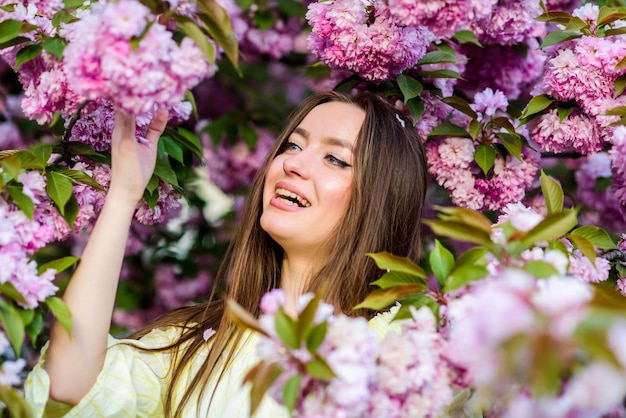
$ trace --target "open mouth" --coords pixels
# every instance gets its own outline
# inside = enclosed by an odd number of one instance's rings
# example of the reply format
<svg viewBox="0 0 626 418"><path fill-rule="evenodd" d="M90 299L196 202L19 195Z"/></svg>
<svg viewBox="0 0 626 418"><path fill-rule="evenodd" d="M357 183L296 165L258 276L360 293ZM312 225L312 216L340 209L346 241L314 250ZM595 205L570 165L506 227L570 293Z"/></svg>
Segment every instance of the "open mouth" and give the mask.
<svg viewBox="0 0 626 418"><path fill-rule="evenodd" d="M276 198L281 201L289 205L301 207L310 207L311 205L307 200L300 196L288 190L279 187L276 191Z"/></svg>

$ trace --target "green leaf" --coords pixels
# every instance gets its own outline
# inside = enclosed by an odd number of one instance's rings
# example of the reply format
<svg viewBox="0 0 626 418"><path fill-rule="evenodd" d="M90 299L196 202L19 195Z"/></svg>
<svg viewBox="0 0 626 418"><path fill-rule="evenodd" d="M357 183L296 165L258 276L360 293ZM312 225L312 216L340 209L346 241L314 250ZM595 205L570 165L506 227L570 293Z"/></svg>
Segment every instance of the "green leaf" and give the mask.
<svg viewBox="0 0 626 418"><path fill-rule="evenodd" d="M44 272L49 269L54 269L58 273L62 272L76 263L80 258L72 256L66 256L51 261L39 266L38 269L38 274L42 274Z"/></svg>
<svg viewBox="0 0 626 418"><path fill-rule="evenodd" d="M287 380L283 388L282 397L282 402L285 407L290 411L295 411L297 401L300 394L300 389L302 378L301 374L295 374Z"/></svg>
<svg viewBox="0 0 626 418"><path fill-rule="evenodd" d="M616 36L626 34L626 27L619 27L621 28L617 28L607 29L604 33L605 37L614 36ZM623 65L620 60L620 63L617 64L615 69L618 70L617 66L620 66L620 69ZM624 61L624 59L621 60Z"/></svg>
<svg viewBox="0 0 626 418"><path fill-rule="evenodd" d="M200 27L194 22L191 19L179 17L178 19L182 28L187 36L193 40L198 48L202 51L205 57L210 64L215 63L216 55L215 46L209 41L204 33Z"/></svg>
<svg viewBox="0 0 626 418"><path fill-rule="evenodd" d="M556 396L558 391L561 386L561 378L563 361L562 354L554 347L554 343L552 337L545 335L537 338L537 341L533 341L533 354L529 364L531 397L536 398L544 398Z"/></svg>
<svg viewBox="0 0 626 418"><path fill-rule="evenodd" d="M579 38L582 36L579 32L575 31L557 30L548 33L539 48L543 48L563 42L574 39Z"/></svg>
<svg viewBox="0 0 626 418"><path fill-rule="evenodd" d="M574 110L574 106L568 106L566 107L561 104L557 105L557 113L559 117L559 122L563 122L573 111Z"/></svg>
<svg viewBox="0 0 626 418"><path fill-rule="evenodd" d="M239 52L238 43L233 31L229 16L225 9L218 4L215 0L200 0L198 3L206 13L198 13L196 14L203 22L206 26L208 32L213 39L221 46L229 60L239 73L238 61L239 57Z"/></svg>
<svg viewBox="0 0 626 418"><path fill-rule="evenodd" d="M13 179L17 179L19 175L20 171L22 167L21 162L18 156L14 153L0 160L0 165L3 169L5 174L9 176L8 180Z"/></svg>
<svg viewBox="0 0 626 418"><path fill-rule="evenodd" d="M267 337L267 334L259 324L256 318L255 318L240 305L237 302L230 298L226 298L226 312L228 313L229 317L234 324L244 329L250 329L263 335Z"/></svg>
<svg viewBox="0 0 626 418"><path fill-rule="evenodd" d="M62 214L63 218L71 228L73 228L74 222L77 216L80 209L76 197L72 194L70 198L66 204Z"/></svg>
<svg viewBox="0 0 626 418"><path fill-rule="evenodd" d="M34 316L32 321L26 326L25 330L31 342L32 348L36 347L37 339L40 334L42 330L44 325L43 320L41 313L37 312Z"/></svg>
<svg viewBox="0 0 626 418"><path fill-rule="evenodd" d="M452 78L459 79L463 80L463 77L457 72L452 70L444 69L437 69L439 70L425 71L419 71L417 74L418 76L426 78Z"/></svg>
<svg viewBox="0 0 626 418"><path fill-rule="evenodd" d="M324 340L327 332L327 322L323 321L317 325L312 328L307 339L306 344L307 348L311 353L318 349Z"/></svg>
<svg viewBox="0 0 626 418"><path fill-rule="evenodd" d="M453 36L453 40L454 39L463 44L466 43L472 43L480 47L482 47L482 45L478 40L476 36L473 31L467 30L459 30L461 31L457 31Z"/></svg>
<svg viewBox="0 0 626 418"><path fill-rule="evenodd" d="M445 284L455 264L454 257L448 249L442 246L439 240L435 239L435 247L429 256L429 260L431 269L442 286Z"/></svg>
<svg viewBox="0 0 626 418"><path fill-rule="evenodd" d="M417 285L423 285L425 291L427 287L426 282L421 278L413 274L402 273L395 271L391 271L386 273L379 279L370 283L372 285L378 286L382 289L386 289L397 286L410 284Z"/></svg>
<svg viewBox="0 0 626 418"><path fill-rule="evenodd" d="M41 143L29 149L28 153L33 156L36 165L31 168L38 169L45 169L47 166L51 156L53 148L52 144L45 143ZM22 151L18 154L22 159ZM25 161L22 162L25 164Z"/></svg>
<svg viewBox="0 0 626 418"><path fill-rule="evenodd" d="M306 13L306 8L303 4L298 1L292 0L277 0L278 5L278 9L288 15L300 18L304 18Z"/></svg>
<svg viewBox="0 0 626 418"><path fill-rule="evenodd" d="M33 416L33 412L26 400L16 389L8 386L0 385L0 400L5 406L9 416L14 418L21 417L29 417Z"/></svg>
<svg viewBox="0 0 626 418"><path fill-rule="evenodd" d="M474 158L476 162L483 172L486 175L493 166L495 161L496 155L495 151L492 147L484 145L478 145L475 149Z"/></svg>
<svg viewBox="0 0 626 418"><path fill-rule="evenodd" d="M450 272L448 280L444 287L444 292L455 290L473 281L486 277L488 273L487 267L487 258L486 260L487 249L483 247L475 247L468 250L458 258L451 272Z"/></svg>
<svg viewBox="0 0 626 418"><path fill-rule="evenodd" d="M71 9L80 7L84 5L84 0L63 0L63 3L65 7Z"/></svg>
<svg viewBox="0 0 626 418"><path fill-rule="evenodd" d="M545 174L546 173L541 169L540 182L542 192L544 196L549 215L563 211L564 197L564 193L559 183L551 177Z"/></svg>
<svg viewBox="0 0 626 418"><path fill-rule="evenodd" d="M376 310L380 310L389 306L400 300L423 291L423 285L403 285L389 288L390 289L379 289L375 290L368 295L365 300L353 308L355 310L365 308Z"/></svg>
<svg viewBox="0 0 626 418"><path fill-rule="evenodd" d="M534 97L529 101L522 114L519 119L526 119L541 112L549 107L555 100L546 94L542 94Z"/></svg>
<svg viewBox="0 0 626 418"><path fill-rule="evenodd" d="M424 294L417 294L419 295L410 296L403 300L400 307L394 316L393 321L404 319L409 319L413 318L410 307L418 309L424 306L428 307L433 313L437 318L439 305L432 297Z"/></svg>
<svg viewBox="0 0 626 418"><path fill-rule="evenodd" d="M146 187L146 190L151 197L153 195L156 190L159 184L159 178L155 175L153 174L150 179ZM156 197L158 200L158 194L157 192ZM155 203L153 204L156 204L156 200ZM145 199L145 194L144 197Z"/></svg>
<svg viewBox="0 0 626 418"><path fill-rule="evenodd" d="M542 14L535 19L541 22L548 22L558 24L564 26L566 26L572 18L572 14L562 11L551 11Z"/></svg>
<svg viewBox="0 0 626 418"><path fill-rule="evenodd" d="M298 349L301 345L298 336L297 328L297 324L294 319L287 315L281 307L275 315L275 325L276 331L282 342L288 347L294 349Z"/></svg>
<svg viewBox="0 0 626 418"><path fill-rule="evenodd" d="M388 252L380 252L378 253L367 253L366 255L372 258L380 269L394 272L405 273L422 278L426 278L427 276L426 272L411 260L405 257L397 256Z"/></svg>
<svg viewBox="0 0 626 418"><path fill-rule="evenodd" d="M613 108L608 110L609 111L604 112L604 115L608 115L611 116L615 115L620 116L626 116L626 106L618 106Z"/></svg>
<svg viewBox="0 0 626 418"><path fill-rule="evenodd" d="M71 179L64 175L53 171L48 171L46 174L47 183L46 188L48 194L59 210L62 215L64 214L66 204L72 195L73 185Z"/></svg>
<svg viewBox="0 0 626 418"><path fill-rule="evenodd" d="M501 133L496 133L496 135L502 144L507 150L508 152L520 161L521 161L522 140L519 135L513 135L508 133L500 132Z"/></svg>
<svg viewBox="0 0 626 418"><path fill-rule="evenodd" d="M163 143L164 151L170 156L182 164L184 164L184 159L183 150L179 143L168 137L163 136L158 140Z"/></svg>
<svg viewBox="0 0 626 418"><path fill-rule="evenodd" d="M476 120L474 119L470 122L469 127L469 132L472 139L475 140L477 139L479 135L482 131L484 127L484 125Z"/></svg>
<svg viewBox="0 0 626 418"><path fill-rule="evenodd" d="M596 22L596 25L599 27L613 22L617 20L623 19L626 15L623 10L618 8L604 6L600 8Z"/></svg>
<svg viewBox="0 0 626 418"><path fill-rule="evenodd" d="M199 139L197 135L185 129L179 127L175 130L169 127L165 128L164 135L169 137L193 153L200 158L204 158L204 153L203 148Z"/></svg>
<svg viewBox="0 0 626 418"><path fill-rule="evenodd" d="M155 165L154 174L164 181L173 185L179 186L177 176L170 163L167 154L162 154L164 155L158 157Z"/></svg>
<svg viewBox="0 0 626 418"><path fill-rule="evenodd" d="M408 100L407 106L412 116L414 121L413 125L415 126L425 111L425 107L423 101L418 97Z"/></svg>
<svg viewBox="0 0 626 418"><path fill-rule="evenodd" d="M409 100L419 96L423 89L422 84L416 79L412 77L401 74L396 77L396 79L398 86L403 95L404 99L404 103L407 103Z"/></svg>
<svg viewBox="0 0 626 418"><path fill-rule="evenodd" d="M24 194L22 188L18 186L12 185L7 187L9 195L14 202L25 215L30 219L32 219L34 212L35 207L33 202L31 198Z"/></svg>
<svg viewBox="0 0 626 418"><path fill-rule="evenodd" d="M567 237L572 243L574 245L578 248L585 257L589 259L595 267L596 254L597 256L596 251L592 243L587 239L581 236L569 234Z"/></svg>
<svg viewBox="0 0 626 418"><path fill-rule="evenodd" d="M49 297L45 302L48 307L58 321L66 331L71 339L72 329L72 314L67 306L64 301L57 297Z"/></svg>
<svg viewBox="0 0 626 418"><path fill-rule="evenodd" d="M590 25L589 24L589 23L583 20L576 16L573 16L567 24L565 28L563 29L566 31L579 31L583 29L588 29Z"/></svg>
<svg viewBox="0 0 626 418"><path fill-rule="evenodd" d="M472 118L472 122L476 122L477 115L475 111L471 107L469 103L464 99L460 97L456 96L450 96L442 99L443 102L458 110Z"/></svg>
<svg viewBox="0 0 626 418"><path fill-rule="evenodd" d="M78 20L77 18L65 10L61 10L59 11L53 15L52 19L52 23L53 27L58 28L59 28L62 23L70 23Z"/></svg>
<svg viewBox="0 0 626 418"><path fill-rule="evenodd" d="M12 283L8 282L0 284L0 294L4 295L14 301L25 304L26 301L23 295L16 289Z"/></svg>
<svg viewBox="0 0 626 418"><path fill-rule="evenodd" d="M29 45L22 48L17 52L16 57L15 65L14 67L16 71L20 69L18 68L24 63L30 61L38 56L43 49L41 45L33 44L34 45Z"/></svg>
<svg viewBox="0 0 626 418"><path fill-rule="evenodd" d="M491 221L483 214L477 211L460 207L453 206L449 207L434 205L433 208L442 213L439 216L444 220L448 221L452 220L461 222L480 229L490 235L492 231Z"/></svg>
<svg viewBox="0 0 626 418"><path fill-rule="evenodd" d="M617 245L616 245L607 232L603 229L597 226L590 225L586 225L577 228L572 231L569 236L574 235L583 237L590 241L595 247L605 250L618 249Z"/></svg>
<svg viewBox="0 0 626 418"><path fill-rule="evenodd" d="M490 235L481 228L469 225L463 222L455 221L433 220L423 220L422 222L430 226L433 231L438 235L445 236L461 241L490 246L492 243Z"/></svg>
<svg viewBox="0 0 626 418"><path fill-rule="evenodd" d="M323 358L318 355L314 355L314 358L309 362L305 364L305 368L307 372L311 375L311 377L325 381L328 381L335 377L335 374L331 368Z"/></svg>
<svg viewBox="0 0 626 418"><path fill-rule="evenodd" d="M558 270L551 264L547 262L537 260L528 261L525 265L523 269L530 274L535 277L545 279L554 276L559 275Z"/></svg>
<svg viewBox="0 0 626 418"><path fill-rule="evenodd" d="M311 326L313 323L319 304L321 300L321 296L316 294L309 302L299 315L296 330L296 338L299 345L301 340L307 338L311 330Z"/></svg>
<svg viewBox="0 0 626 418"><path fill-rule="evenodd" d="M61 146L54 147L54 152L59 153L63 153L64 151L63 147L67 147L67 151L73 155L79 155L88 157L92 161L108 164L110 165L110 156L96 151L90 146L86 144L76 141L72 141L65 143Z"/></svg>
<svg viewBox="0 0 626 418"><path fill-rule="evenodd" d="M15 38L20 34L20 30L22 27L22 22L15 20L11 19L7 19L0 23L0 44L7 42Z"/></svg>
<svg viewBox="0 0 626 418"><path fill-rule="evenodd" d="M51 37L45 39L43 43L43 49L48 52L54 55L58 60L62 60L64 51L66 44L66 42L60 38L56 37Z"/></svg>
<svg viewBox="0 0 626 418"><path fill-rule="evenodd" d="M593 283L594 293L592 300L590 304L594 311L605 312L624 317L626 316L626 303L624 303L624 297L620 292L616 290L615 285L610 283L609 281L604 281L606 282ZM605 326L606 323L602 325Z"/></svg>
<svg viewBox="0 0 626 418"><path fill-rule="evenodd" d="M622 74L622 75L616 78L614 82L614 93L613 97L616 98L621 95L626 87L626 74Z"/></svg>
<svg viewBox="0 0 626 418"><path fill-rule="evenodd" d="M577 223L577 212L573 209L568 209L560 212L548 215L547 217L526 234L526 235L521 241L523 245L528 246L544 241L556 239L562 236L572 229Z"/></svg>
<svg viewBox="0 0 626 418"><path fill-rule="evenodd" d="M27 37L22 36L18 36L8 41L0 43L0 50L25 43L32 42L30 41L32 40Z"/></svg>
<svg viewBox="0 0 626 418"><path fill-rule="evenodd" d="M431 132L426 135L430 136L434 136L438 135L445 136L458 137L471 138L471 135L463 128L457 125L453 124L449 122L443 122L432 130Z"/></svg>
<svg viewBox="0 0 626 418"><path fill-rule="evenodd" d="M455 53L452 53L447 51L435 50L436 51L431 51L427 53L418 61L417 65L424 65L442 63L454 63L457 61L457 57Z"/></svg>
<svg viewBox="0 0 626 418"><path fill-rule="evenodd" d="M23 344L25 328L20 315L19 314L13 303L0 299L0 322L7 337L17 357L21 357L21 351Z"/></svg>
<svg viewBox="0 0 626 418"><path fill-rule="evenodd" d="M151 209L154 209L158 200L159 196L159 194L157 190L150 192L146 189L143 194L142 198ZM154 176L152 177L154 177L158 179L158 177Z"/></svg>
<svg viewBox="0 0 626 418"><path fill-rule="evenodd" d="M86 173L82 171L69 169L65 167L57 167L53 170L67 177L76 182L90 186L99 190L104 191L104 188L90 176Z"/></svg>
<svg viewBox="0 0 626 418"><path fill-rule="evenodd" d="M250 397L250 416L253 416L264 398L267 391L281 374L282 370L280 366L276 363L270 363L263 361L261 361L252 367L244 377L243 383L251 382Z"/></svg>
<svg viewBox="0 0 626 418"><path fill-rule="evenodd" d="M30 150L21 150L13 154L19 158L21 164L21 168L26 169L41 170L45 169L48 165L47 161L42 160L40 156L36 155Z"/></svg>

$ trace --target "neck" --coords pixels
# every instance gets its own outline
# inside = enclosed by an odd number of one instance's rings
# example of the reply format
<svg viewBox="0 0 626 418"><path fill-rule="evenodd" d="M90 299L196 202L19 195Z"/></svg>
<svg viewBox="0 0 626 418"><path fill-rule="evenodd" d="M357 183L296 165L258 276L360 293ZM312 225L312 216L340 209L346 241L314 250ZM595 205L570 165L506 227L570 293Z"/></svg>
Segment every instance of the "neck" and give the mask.
<svg viewBox="0 0 626 418"><path fill-rule="evenodd" d="M302 293L312 272L312 261L310 256L303 256L299 257L285 253L283 258L281 274L281 287L285 293L286 299L285 311L289 314L295 317L296 313L297 299Z"/></svg>

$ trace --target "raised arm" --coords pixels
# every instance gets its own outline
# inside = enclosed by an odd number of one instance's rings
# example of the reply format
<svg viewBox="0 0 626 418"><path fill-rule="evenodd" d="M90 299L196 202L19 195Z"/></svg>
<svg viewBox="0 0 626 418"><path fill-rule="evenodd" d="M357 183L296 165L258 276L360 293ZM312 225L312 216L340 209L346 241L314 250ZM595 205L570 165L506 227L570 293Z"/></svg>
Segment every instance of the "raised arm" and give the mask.
<svg viewBox="0 0 626 418"><path fill-rule="evenodd" d="M73 314L73 329L71 339L59 323L53 325L47 358L44 366L50 377L51 384L50 395L52 399L71 404L77 404L93 385L102 368L106 352L107 340L118 282L131 221L137 204L141 198L155 167L157 142L167 122L167 112L159 111L150 124L146 137L147 142L138 142L135 137L135 118L117 109L115 117L115 126L112 138L112 161L111 180L104 206L82 255L80 263L68 285L63 298Z"/></svg>

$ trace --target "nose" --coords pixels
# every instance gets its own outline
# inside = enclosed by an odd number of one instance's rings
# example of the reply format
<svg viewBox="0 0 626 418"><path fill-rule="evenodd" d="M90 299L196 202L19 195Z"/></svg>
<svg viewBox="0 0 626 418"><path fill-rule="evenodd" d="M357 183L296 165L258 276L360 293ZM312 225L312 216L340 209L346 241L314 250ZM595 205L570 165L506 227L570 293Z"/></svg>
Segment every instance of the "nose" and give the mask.
<svg viewBox="0 0 626 418"><path fill-rule="evenodd" d="M287 156L283 161L283 166L284 172L288 175L293 175L304 178L308 178L310 173L311 167L311 158L306 151L301 151L296 154Z"/></svg>

